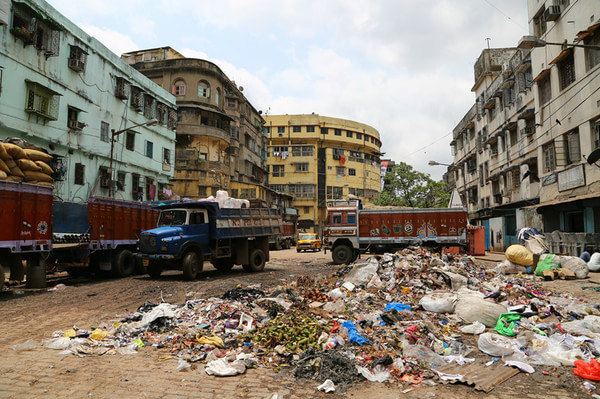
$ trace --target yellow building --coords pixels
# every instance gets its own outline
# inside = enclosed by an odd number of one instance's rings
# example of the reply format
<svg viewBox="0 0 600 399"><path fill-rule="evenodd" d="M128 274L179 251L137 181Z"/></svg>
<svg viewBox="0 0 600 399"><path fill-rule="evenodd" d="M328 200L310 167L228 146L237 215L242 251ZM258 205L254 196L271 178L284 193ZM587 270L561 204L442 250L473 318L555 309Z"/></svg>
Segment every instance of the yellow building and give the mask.
<svg viewBox="0 0 600 399"><path fill-rule="evenodd" d="M294 207L298 209L299 216L298 223L300 228L319 230L324 223L326 204L327 200L344 198L351 194L368 201L377 195L381 190L380 159L381 142L379 132L371 126L354 121L312 114L302 115L273 115L265 116L266 123L264 129L269 138L268 156L269 184L274 190L291 194L294 198Z"/></svg>

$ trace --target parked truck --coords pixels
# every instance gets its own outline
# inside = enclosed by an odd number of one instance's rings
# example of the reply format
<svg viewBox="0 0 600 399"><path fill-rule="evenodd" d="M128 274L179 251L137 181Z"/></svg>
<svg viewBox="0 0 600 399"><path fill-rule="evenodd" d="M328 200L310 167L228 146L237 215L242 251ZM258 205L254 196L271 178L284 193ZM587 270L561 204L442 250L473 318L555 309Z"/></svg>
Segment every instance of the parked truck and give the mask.
<svg viewBox="0 0 600 399"><path fill-rule="evenodd" d="M270 248L278 250L283 249L289 249L297 243L297 220L298 216L296 208L286 208L280 212L282 221L280 232L280 234L270 237Z"/></svg>
<svg viewBox="0 0 600 399"><path fill-rule="evenodd" d="M466 210L462 208L405 208L395 207L364 209L360 200L337 200L328 204L327 211L327 223L323 233L324 237L324 247L332 252L332 258L335 264L352 263L361 253L374 252L393 251L411 245L418 245L438 247L447 246L465 246L467 242L466 232L468 219Z"/></svg>
<svg viewBox="0 0 600 399"><path fill-rule="evenodd" d="M154 278L158 278L164 270L182 270L184 278L188 280L195 279L202 270L205 261L210 261L217 270L229 271L236 265L241 265L247 271L262 271L269 258L269 236L281 234L281 219L276 209L264 208L220 208L218 202L202 201L172 203L161 206L158 227L142 232L139 244L139 255L149 275Z"/></svg>

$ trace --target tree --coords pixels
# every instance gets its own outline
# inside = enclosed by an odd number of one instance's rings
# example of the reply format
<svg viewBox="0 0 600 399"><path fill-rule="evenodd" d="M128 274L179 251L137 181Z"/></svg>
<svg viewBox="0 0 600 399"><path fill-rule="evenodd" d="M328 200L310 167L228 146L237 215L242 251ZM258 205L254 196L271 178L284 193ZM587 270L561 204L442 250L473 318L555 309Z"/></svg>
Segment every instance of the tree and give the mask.
<svg viewBox="0 0 600 399"><path fill-rule="evenodd" d="M387 172L384 178L384 188L382 192L375 201L376 205L412 207L422 208L431 207L446 207L449 201L451 193L444 181L434 181L428 174L414 170L412 166L402 162L400 162Z"/></svg>

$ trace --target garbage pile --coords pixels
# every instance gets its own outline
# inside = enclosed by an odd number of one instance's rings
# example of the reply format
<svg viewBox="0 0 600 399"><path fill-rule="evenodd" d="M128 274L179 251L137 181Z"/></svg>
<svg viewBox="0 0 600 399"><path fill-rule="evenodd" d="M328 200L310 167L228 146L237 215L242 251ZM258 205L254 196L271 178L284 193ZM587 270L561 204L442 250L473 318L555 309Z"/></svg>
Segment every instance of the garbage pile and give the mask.
<svg viewBox="0 0 600 399"><path fill-rule="evenodd" d="M170 353L177 362L177 370L184 371L198 368L210 375L229 376L240 374L252 367L270 367L277 371L287 369L297 377L315 380L323 392L338 392L353 383L363 380L409 384L432 384L468 381L467 368L479 367L483 370L503 371L510 367L514 370L506 379L519 372L540 372L545 367L574 366L574 374L587 379L600 379L600 368L594 359L600 355L600 312L598 304L590 304L564 294L551 294L545 290L536 276L506 275L477 266L470 257L438 256L420 248L411 248L400 252L366 259L340 269L336 274L320 278L301 277L294 282L266 291L257 286L239 287L225 293L221 298L191 299L180 305L147 303L114 323L90 330L74 327L65 331L58 331L43 343L46 347L77 355L116 353L128 355L152 346Z"/></svg>

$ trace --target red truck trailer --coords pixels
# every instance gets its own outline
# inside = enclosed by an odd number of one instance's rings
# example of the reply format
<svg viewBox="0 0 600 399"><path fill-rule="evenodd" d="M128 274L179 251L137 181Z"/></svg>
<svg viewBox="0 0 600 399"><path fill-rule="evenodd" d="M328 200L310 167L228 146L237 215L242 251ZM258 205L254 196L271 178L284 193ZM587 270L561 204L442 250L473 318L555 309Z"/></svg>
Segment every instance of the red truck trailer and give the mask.
<svg viewBox="0 0 600 399"><path fill-rule="evenodd" d="M289 249L296 244L297 238L297 224L298 214L296 208L286 208L280 212L282 220L281 225L280 234L269 237L270 249L280 250L281 249Z"/></svg>
<svg viewBox="0 0 600 399"><path fill-rule="evenodd" d="M45 261L51 248L52 228L52 205L53 197L52 188L38 185L0 181L0 220L2 224L0 231L0 291L3 285L5 277L4 273L5 268L10 269L11 279L22 281L24 270L22 263L27 261L28 279L28 286L38 286L45 280Z"/></svg>
<svg viewBox="0 0 600 399"><path fill-rule="evenodd" d="M409 245L442 246L465 246L467 242L466 233L468 219L466 210L462 208L393 208L363 209L360 200L332 201L327 208L327 224L323 232L325 248L331 251L334 264L352 263L360 253L371 252L393 251Z"/></svg>

